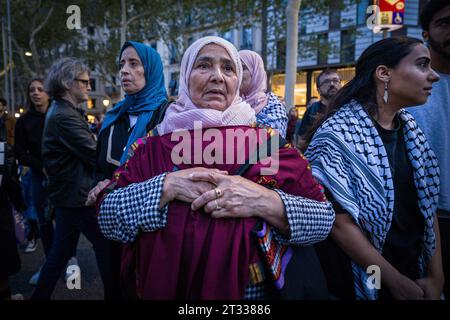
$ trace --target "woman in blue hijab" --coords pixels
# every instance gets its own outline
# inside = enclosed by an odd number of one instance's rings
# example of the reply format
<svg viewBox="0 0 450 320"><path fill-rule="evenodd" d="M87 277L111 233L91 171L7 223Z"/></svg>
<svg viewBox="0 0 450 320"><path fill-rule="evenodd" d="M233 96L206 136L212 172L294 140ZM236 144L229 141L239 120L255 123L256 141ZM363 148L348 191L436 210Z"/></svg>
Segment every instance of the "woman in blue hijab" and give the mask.
<svg viewBox="0 0 450 320"><path fill-rule="evenodd" d="M121 83L125 93L125 98L106 114L100 133L100 134L109 128L125 115L129 115L131 133L128 138L126 146L120 158L120 164L124 163L128 149L134 141L148 132L147 127L156 111L167 101L167 93L164 84L163 66L159 54L152 48L144 44L132 41L128 41L123 46L120 53L120 63L119 61Z"/></svg>
<svg viewBox="0 0 450 320"><path fill-rule="evenodd" d="M101 181L89 193L87 205L94 205L97 194L109 180L117 168L124 163L130 146L139 138L143 136L162 120L164 111L169 103L164 81L163 66L160 55L154 49L142 43L132 41L128 41L122 46L119 57L120 78L122 87L125 92L125 97L110 110L106 114L103 124L98 136L97 151L97 181ZM105 299L121 299L118 281L121 251L120 244L110 241L108 253L110 269L107 274L105 286Z"/></svg>

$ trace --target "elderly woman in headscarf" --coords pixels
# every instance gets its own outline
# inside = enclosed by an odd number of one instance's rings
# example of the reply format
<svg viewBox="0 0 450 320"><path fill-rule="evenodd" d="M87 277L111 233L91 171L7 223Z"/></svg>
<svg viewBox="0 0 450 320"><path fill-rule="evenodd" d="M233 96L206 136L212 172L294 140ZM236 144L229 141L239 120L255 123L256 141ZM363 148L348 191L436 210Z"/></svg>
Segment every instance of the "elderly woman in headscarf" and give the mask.
<svg viewBox="0 0 450 320"><path fill-rule="evenodd" d="M255 111L257 122L264 124L274 129L277 129L282 137L286 138L286 133L288 120L288 116L286 111L286 107L275 94L267 90L267 75L264 66L264 62L259 54L250 50L241 50L239 53L242 63L243 69L243 80L240 89L240 95Z"/></svg>
<svg viewBox="0 0 450 320"><path fill-rule="evenodd" d="M226 40L216 37L205 37L194 42L183 56L180 75L180 95L176 103L170 105L163 121L157 128L132 145L127 162L116 171L113 181L99 194L97 205L100 227L106 237L126 243L122 257L121 284L126 295L146 299L255 299L273 297L270 288L285 289L285 274L295 257L292 243L310 244L326 237L334 220L334 211L324 197L320 185L313 179L307 160L292 146L278 143L283 139L266 126L255 126L255 110L239 97L239 89L242 79L242 66L237 50ZM301 272L294 267L293 272L301 277ZM278 169L271 170L275 160ZM311 272L320 271L320 266ZM315 277L312 273L304 277Z"/></svg>
<svg viewBox="0 0 450 320"><path fill-rule="evenodd" d="M110 180L114 172L125 160L129 148L138 138L146 135L160 120L165 109L169 103L164 84L163 66L159 54L149 46L138 42L128 41L122 46L119 56L120 81L126 96L110 110L106 114L98 137L97 150L97 165L96 165L98 185L90 191L87 203L89 205L93 205L98 193ZM105 284L105 299L112 299L121 297L118 285L118 278L121 250L119 243L110 242L108 248L108 255L110 260L107 280Z"/></svg>

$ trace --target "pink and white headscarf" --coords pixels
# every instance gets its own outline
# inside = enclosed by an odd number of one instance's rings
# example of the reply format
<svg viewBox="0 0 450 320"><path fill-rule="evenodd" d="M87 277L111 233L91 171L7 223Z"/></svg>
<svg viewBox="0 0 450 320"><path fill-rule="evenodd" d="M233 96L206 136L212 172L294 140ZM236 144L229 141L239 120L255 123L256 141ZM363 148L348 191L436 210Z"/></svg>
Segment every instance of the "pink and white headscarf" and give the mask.
<svg viewBox="0 0 450 320"><path fill-rule="evenodd" d="M257 115L267 104L267 75L265 70L263 61L259 54L253 51L247 50L240 50L239 54L243 62L248 69L251 75L251 81L249 89L247 95L243 96L243 99L250 104Z"/></svg>
<svg viewBox="0 0 450 320"><path fill-rule="evenodd" d="M158 133L161 135L172 132L176 130L189 130L194 129L194 121L202 121L202 128L238 125L250 125L256 121L255 112L247 102L243 101L239 94L239 90L242 80L242 64L237 50L234 45L224 39L214 36L207 36L199 39L192 44L186 51L183 56L181 64L180 74L179 97L176 102L171 104L167 110L163 121L157 127ZM188 86L190 75L195 61L200 50L208 44L216 44L224 48L228 53L236 68L236 72L238 79L238 84L234 99L232 103L226 110L222 111L211 109L199 108L192 102Z"/></svg>

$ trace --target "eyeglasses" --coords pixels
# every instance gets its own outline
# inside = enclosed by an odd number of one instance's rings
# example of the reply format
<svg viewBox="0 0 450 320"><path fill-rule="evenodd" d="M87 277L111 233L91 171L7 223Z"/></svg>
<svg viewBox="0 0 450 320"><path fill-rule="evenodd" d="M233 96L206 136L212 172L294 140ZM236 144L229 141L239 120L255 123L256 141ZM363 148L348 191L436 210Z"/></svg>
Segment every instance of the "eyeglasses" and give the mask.
<svg viewBox="0 0 450 320"><path fill-rule="evenodd" d="M340 80L338 79L326 79L328 80L324 80L319 86L328 85L332 84L330 83L339 84L340 82Z"/></svg>
<svg viewBox="0 0 450 320"><path fill-rule="evenodd" d="M73 80L76 80L82 82L86 87L91 86L92 83L91 80L89 80L76 78Z"/></svg>

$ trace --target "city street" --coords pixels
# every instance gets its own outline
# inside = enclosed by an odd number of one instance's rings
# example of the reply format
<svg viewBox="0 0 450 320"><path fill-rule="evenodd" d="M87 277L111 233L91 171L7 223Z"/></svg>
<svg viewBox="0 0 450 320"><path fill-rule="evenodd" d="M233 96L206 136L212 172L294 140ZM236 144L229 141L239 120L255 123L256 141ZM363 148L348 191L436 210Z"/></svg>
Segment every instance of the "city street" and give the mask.
<svg viewBox="0 0 450 320"><path fill-rule="evenodd" d="M64 279L64 275L61 276L55 288L52 299L59 300L103 300L103 285L98 271L94 252L90 243L81 235L78 245L77 252L77 257L81 272L81 289L68 290ZM29 279L39 267L44 260L44 256L42 244L39 239L38 249L35 252L26 254L21 250L20 251L22 266L21 272L15 275L10 278L11 291L14 293L22 293L25 299L29 299L35 287L28 284Z"/></svg>
<svg viewBox="0 0 450 320"><path fill-rule="evenodd" d="M187 316L214 318L214 313L225 315L268 315L289 309L271 302L294 300L333 300L346 302L410 300L450 300L450 0L190 0L40 1L0 0L0 302L13 300L40 301L56 300L56 304L70 304L71 312L88 310L71 305L91 300L128 313L133 309L120 305L150 301L152 314ZM37 314L34 307L16 309ZM202 306L203 301L222 307Z"/></svg>

